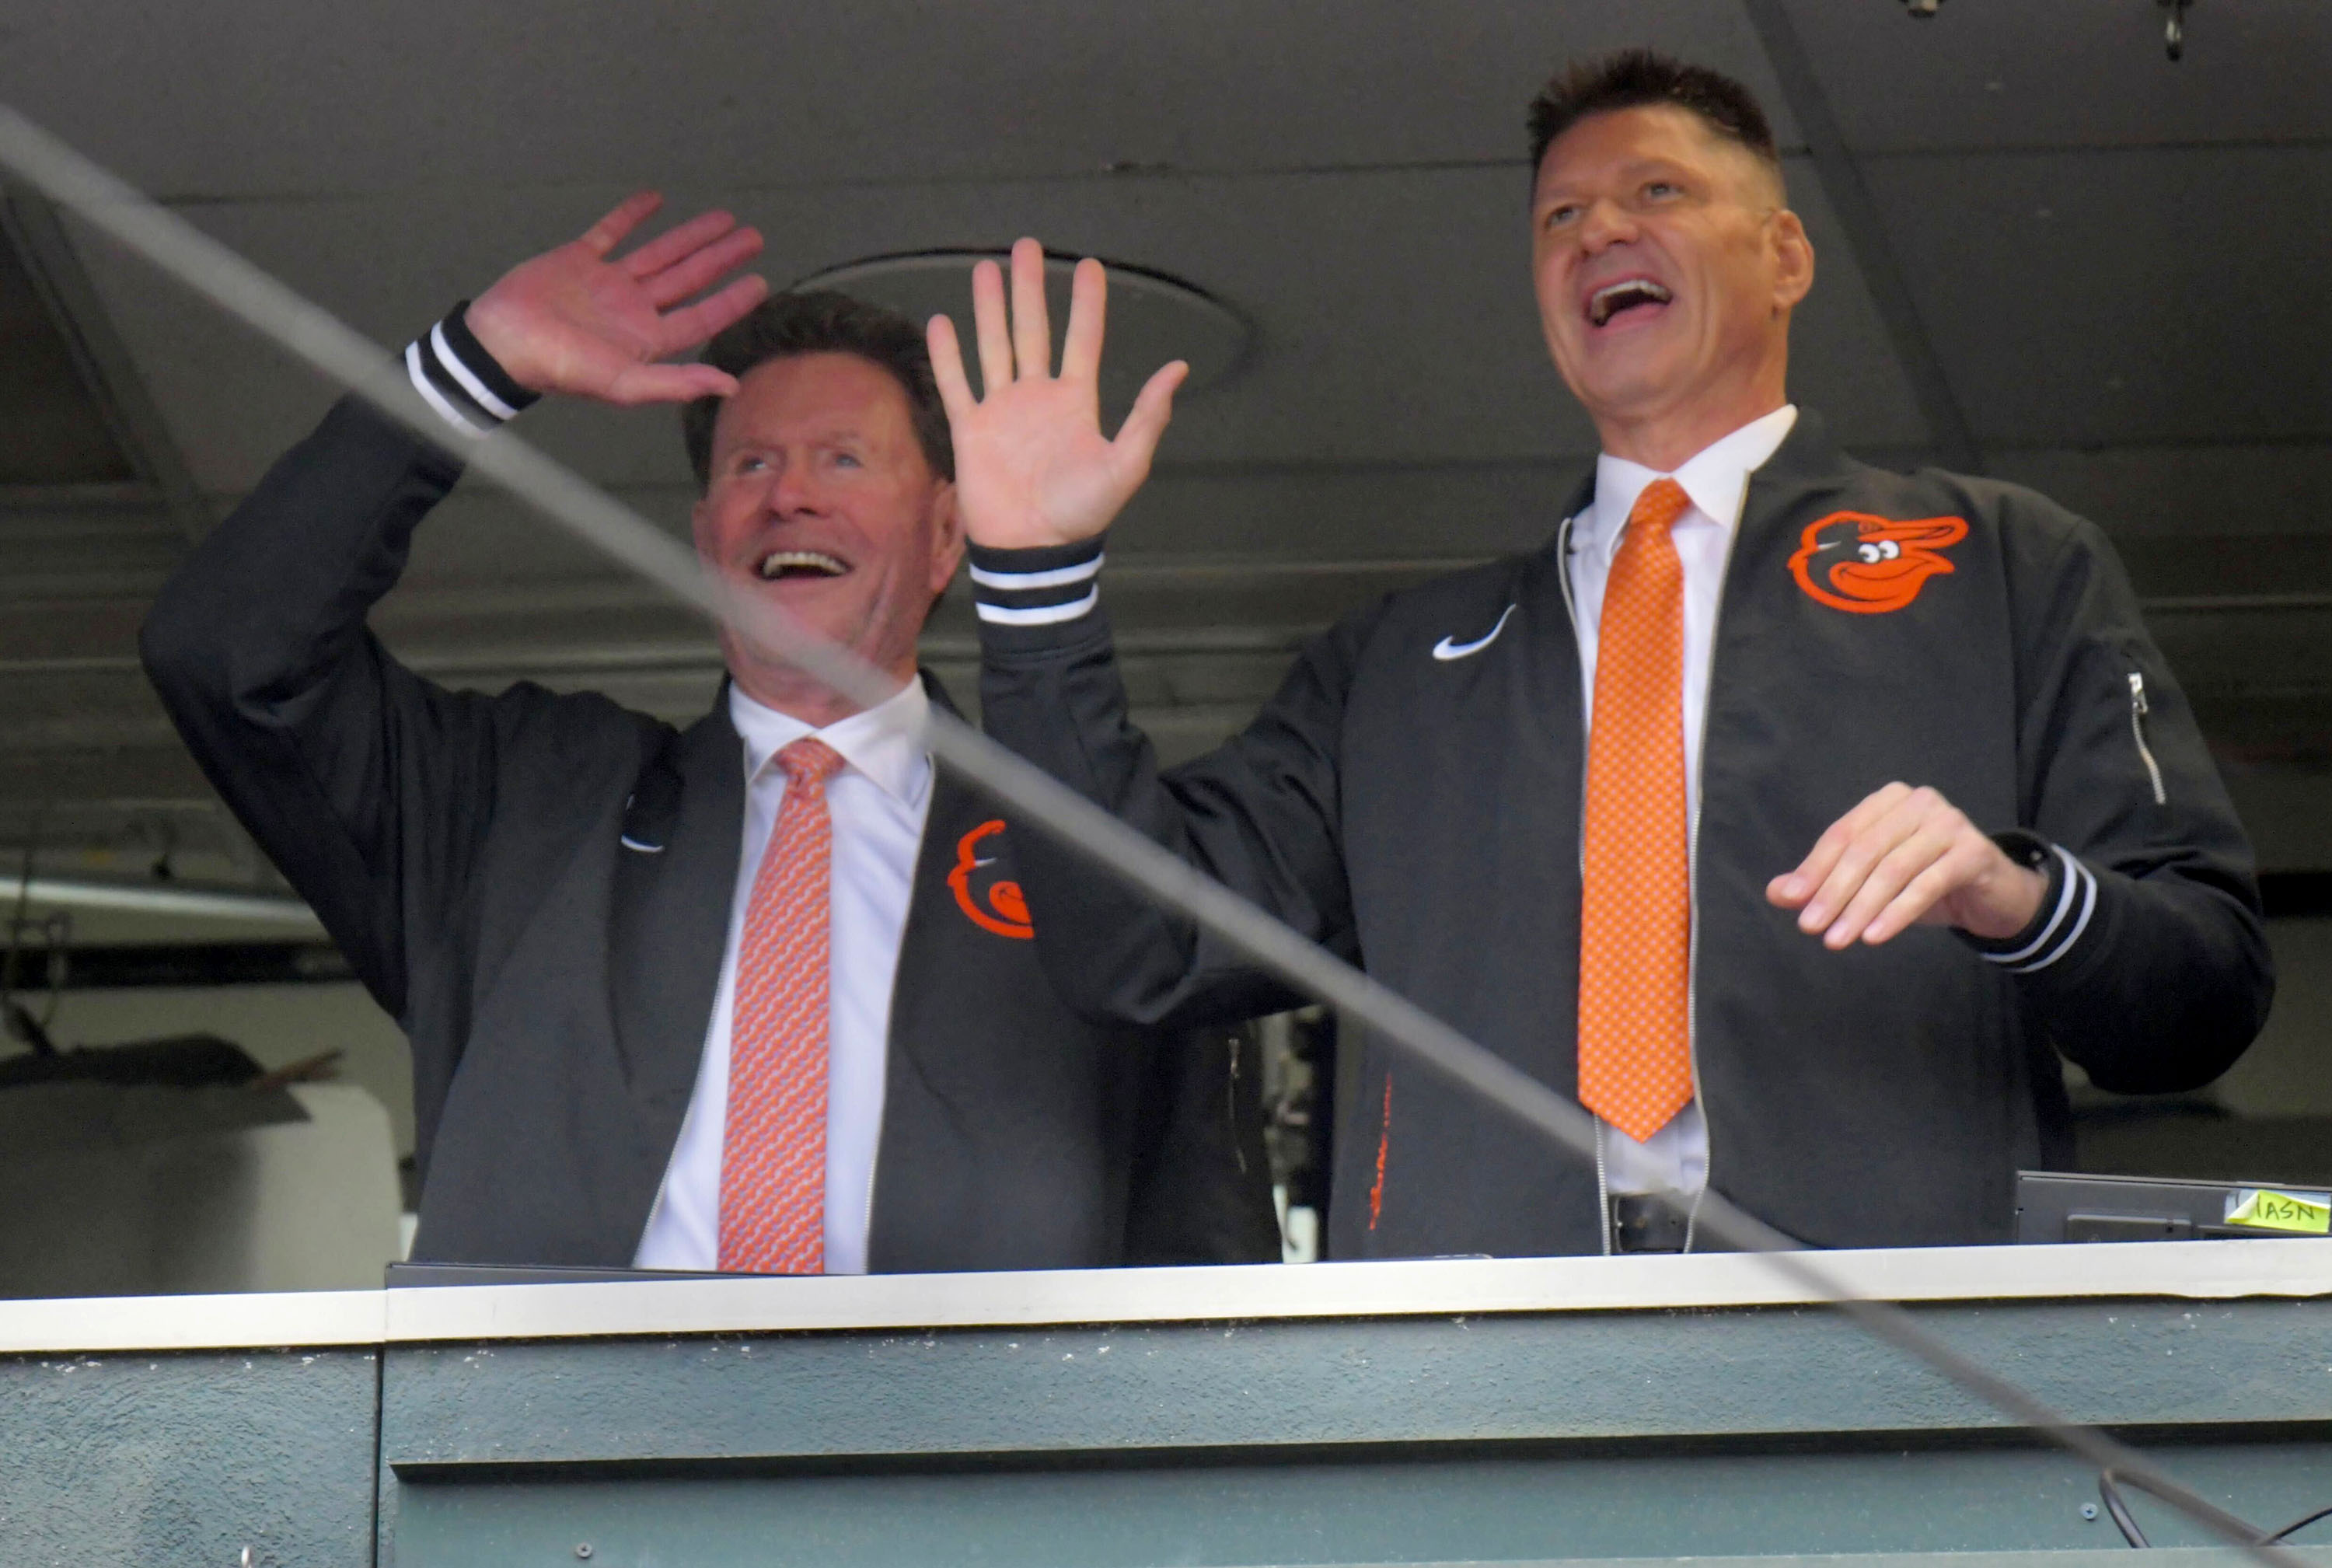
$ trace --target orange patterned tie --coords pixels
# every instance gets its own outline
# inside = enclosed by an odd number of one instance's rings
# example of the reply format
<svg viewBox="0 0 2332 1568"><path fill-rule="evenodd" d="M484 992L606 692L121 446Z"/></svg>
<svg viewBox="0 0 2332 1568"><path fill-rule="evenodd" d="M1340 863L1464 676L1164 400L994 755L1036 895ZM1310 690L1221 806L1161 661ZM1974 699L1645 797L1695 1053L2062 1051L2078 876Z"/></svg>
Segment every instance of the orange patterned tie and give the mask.
<svg viewBox="0 0 2332 1568"><path fill-rule="evenodd" d="M1639 1143L1651 1136L1693 1099L1687 1006L1690 923L1687 813L1682 726L1683 573L1670 530L1691 502L1676 481L1663 477L1646 488L1632 509L1609 576L1600 624L1586 791L1579 1008L1579 1097L1582 1104Z"/></svg>
<svg viewBox="0 0 2332 1568"><path fill-rule="evenodd" d="M822 1274L829 1025L829 897L831 830L825 788L845 760L814 737L783 747L774 760L788 780L778 817L757 873L739 946L732 1016L729 1090L720 1190L718 1267L726 1273Z"/></svg>

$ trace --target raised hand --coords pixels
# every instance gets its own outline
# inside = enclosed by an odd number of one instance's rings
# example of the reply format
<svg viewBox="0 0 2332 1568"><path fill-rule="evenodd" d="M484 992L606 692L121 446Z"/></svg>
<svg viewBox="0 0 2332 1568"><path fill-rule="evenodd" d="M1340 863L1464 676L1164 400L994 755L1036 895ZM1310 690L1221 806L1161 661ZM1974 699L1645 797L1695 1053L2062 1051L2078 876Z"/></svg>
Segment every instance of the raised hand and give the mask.
<svg viewBox="0 0 2332 1568"><path fill-rule="evenodd" d="M735 378L709 366L658 362L694 348L750 311L769 292L765 280L748 274L694 304L683 304L760 253L763 237L724 211L707 212L616 259L611 253L663 202L660 194L643 191L628 197L578 239L516 266L469 306L466 321L478 340L513 379L534 391L574 394L621 405L683 401L736 391Z"/></svg>
<svg viewBox="0 0 2332 1568"><path fill-rule="evenodd" d="M1011 305L1008 324L1002 272L993 262L981 262L972 273L974 312L984 396L972 396L953 323L945 315L932 317L927 330L935 378L950 421L957 470L956 503L971 540L989 548L1027 548L1077 542L1103 531L1142 483L1170 417L1172 394L1189 371L1183 360L1171 362L1149 378L1113 441L1101 433L1097 384L1105 313L1106 274L1098 262L1088 259L1077 264L1059 375L1052 374L1043 252L1036 241L1023 237L1011 253Z"/></svg>

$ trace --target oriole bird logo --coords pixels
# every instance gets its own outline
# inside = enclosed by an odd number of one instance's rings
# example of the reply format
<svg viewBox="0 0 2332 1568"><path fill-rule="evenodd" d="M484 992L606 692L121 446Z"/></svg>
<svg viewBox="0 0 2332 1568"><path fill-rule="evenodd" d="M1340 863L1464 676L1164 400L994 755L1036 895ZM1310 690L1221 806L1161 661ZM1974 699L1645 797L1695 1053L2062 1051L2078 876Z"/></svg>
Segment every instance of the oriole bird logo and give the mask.
<svg viewBox="0 0 2332 1568"><path fill-rule="evenodd" d="M979 926L998 935L1022 940L1033 939L1033 925L1022 889L1014 881L998 880L986 889L985 904L974 895L971 884L974 872L995 863L992 857L981 859L976 851L983 841L1006 830L1003 819L990 819L966 834L959 842L957 862L946 879L962 912Z"/></svg>
<svg viewBox="0 0 2332 1568"><path fill-rule="evenodd" d="M1859 614L1891 613L1911 604L1928 578L1953 572L1955 566L1940 552L1966 537L1967 522L1957 516L1897 521L1861 512L1843 512L1830 514L1807 526L1789 565L1798 583L1810 597L1830 607Z"/></svg>

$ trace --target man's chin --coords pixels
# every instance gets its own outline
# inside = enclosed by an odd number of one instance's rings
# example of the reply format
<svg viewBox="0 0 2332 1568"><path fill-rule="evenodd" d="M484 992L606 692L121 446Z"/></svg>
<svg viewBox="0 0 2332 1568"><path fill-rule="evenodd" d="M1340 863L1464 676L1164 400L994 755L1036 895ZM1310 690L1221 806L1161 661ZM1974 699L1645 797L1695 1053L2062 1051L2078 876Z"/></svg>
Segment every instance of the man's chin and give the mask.
<svg viewBox="0 0 2332 1568"><path fill-rule="evenodd" d="M1681 362L1683 358L1659 344L1649 341L1600 344L1575 355L1564 378L1575 397L1591 414L1601 416L1607 412L1622 415L1671 403L1689 379L1689 367Z"/></svg>
<svg viewBox="0 0 2332 1568"><path fill-rule="evenodd" d="M913 642L903 655L894 647L898 640L870 626L864 607L830 597L757 594L755 598L785 612L799 630L866 664L895 675L901 666L912 673L913 666ZM760 679L788 685L811 680L776 652L752 643L734 629L724 627L721 638L724 657L733 674L744 665L757 672Z"/></svg>
<svg viewBox="0 0 2332 1568"><path fill-rule="evenodd" d="M1658 416L1678 406L1679 389L1674 381L1647 377L1592 385L1577 389L1579 400L1594 422L1633 423Z"/></svg>

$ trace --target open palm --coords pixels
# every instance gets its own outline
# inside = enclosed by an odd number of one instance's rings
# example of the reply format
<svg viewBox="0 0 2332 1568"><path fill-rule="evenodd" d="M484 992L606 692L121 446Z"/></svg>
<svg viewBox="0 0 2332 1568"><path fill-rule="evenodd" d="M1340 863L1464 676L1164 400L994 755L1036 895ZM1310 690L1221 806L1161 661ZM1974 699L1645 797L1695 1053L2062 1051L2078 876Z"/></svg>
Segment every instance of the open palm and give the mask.
<svg viewBox="0 0 2332 1568"><path fill-rule="evenodd" d="M752 275L735 280L705 300L685 303L760 252L762 236L725 212L707 212L618 258L615 248L661 206L661 196L645 191L629 197L579 238L513 268L469 307L465 320L484 348L513 379L535 391L572 393L619 404L683 401L734 391L734 378L706 365L660 363L702 343L750 311L767 294L767 283Z"/></svg>
<svg viewBox="0 0 2332 1568"><path fill-rule="evenodd" d="M1100 429L1098 377L1105 313L1106 276L1099 263L1087 259L1077 265L1059 374L1052 373L1043 252L1035 240L1023 238L1013 248L1008 324L1003 275L994 262L982 262L973 272L973 301L984 397L972 396L954 325L945 315L934 317L927 329L934 375L948 415L955 455L958 506L971 540L989 548L1030 548L1077 542L1102 532L1143 482L1171 415L1171 397L1189 368L1176 360L1149 378L1114 440Z"/></svg>

